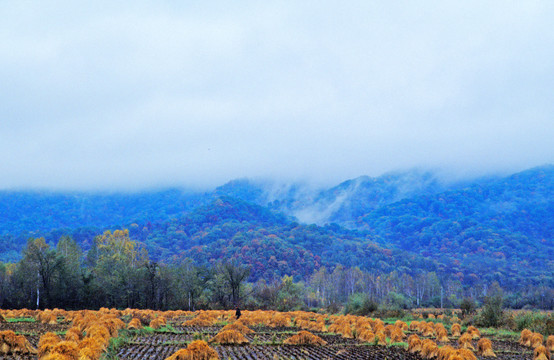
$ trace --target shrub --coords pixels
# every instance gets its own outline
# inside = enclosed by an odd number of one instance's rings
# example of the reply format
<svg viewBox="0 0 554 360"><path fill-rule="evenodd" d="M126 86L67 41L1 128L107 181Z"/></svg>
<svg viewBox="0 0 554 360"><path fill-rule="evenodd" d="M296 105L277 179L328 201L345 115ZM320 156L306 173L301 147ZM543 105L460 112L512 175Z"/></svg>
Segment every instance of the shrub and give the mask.
<svg viewBox="0 0 554 360"><path fill-rule="evenodd" d="M474 301L472 299L468 298L464 298L461 303L460 306L461 311L462 309L462 317L465 317L474 313L475 313L476 309L476 305Z"/></svg>
<svg viewBox="0 0 554 360"><path fill-rule="evenodd" d="M371 299L367 294L359 293L353 293L348 299L348 301L345 307L345 313L350 314L362 316L367 316L378 310L378 303Z"/></svg>
<svg viewBox="0 0 554 360"><path fill-rule="evenodd" d="M484 306L478 316L476 320L478 325L486 327L498 327L504 323L503 300L501 295L494 295L492 296L486 297Z"/></svg>

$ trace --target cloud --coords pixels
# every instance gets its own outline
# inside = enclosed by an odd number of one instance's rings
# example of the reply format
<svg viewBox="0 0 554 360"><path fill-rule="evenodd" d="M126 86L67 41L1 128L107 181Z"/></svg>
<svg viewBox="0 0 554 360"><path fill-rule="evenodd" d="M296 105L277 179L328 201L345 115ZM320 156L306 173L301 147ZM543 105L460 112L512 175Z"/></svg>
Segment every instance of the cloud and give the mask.
<svg viewBox="0 0 554 360"><path fill-rule="evenodd" d="M371 175L406 167L431 167L466 174L516 170L554 161L553 82L554 29L551 21L554 5L543 0L518 3L466 1L431 4L376 2L335 3L331 2L244 2L237 6L222 2L198 5L138 2L126 6L102 1L87 5L47 1L38 3L5 3L1 5L0 46L0 155L0 188L37 187L73 189L126 188L177 185L209 188L236 177L262 177L330 183L365 174Z"/></svg>

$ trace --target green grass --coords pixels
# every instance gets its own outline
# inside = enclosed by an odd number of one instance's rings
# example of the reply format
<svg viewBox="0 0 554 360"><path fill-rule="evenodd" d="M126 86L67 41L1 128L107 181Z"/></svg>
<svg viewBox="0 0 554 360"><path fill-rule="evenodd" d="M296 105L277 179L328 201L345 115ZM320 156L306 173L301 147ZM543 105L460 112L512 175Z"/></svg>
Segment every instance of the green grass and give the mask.
<svg viewBox="0 0 554 360"><path fill-rule="evenodd" d="M401 347L405 349L408 349L408 344L404 342L395 342L397 343L392 343L389 345L387 346L391 347L393 346L397 347Z"/></svg>
<svg viewBox="0 0 554 360"><path fill-rule="evenodd" d="M9 323L22 322L36 322L36 319L27 317L22 317L20 318L10 318L5 320Z"/></svg>

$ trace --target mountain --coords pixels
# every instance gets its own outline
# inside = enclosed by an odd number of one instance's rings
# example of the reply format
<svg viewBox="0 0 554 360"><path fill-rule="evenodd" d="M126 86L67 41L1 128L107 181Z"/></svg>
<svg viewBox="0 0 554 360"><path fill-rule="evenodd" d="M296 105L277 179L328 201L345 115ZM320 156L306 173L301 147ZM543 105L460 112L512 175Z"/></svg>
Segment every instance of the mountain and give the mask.
<svg viewBox="0 0 554 360"><path fill-rule="evenodd" d="M166 220L189 211L199 205L208 202L204 194L175 189L134 193L99 193L73 192L69 193L57 192L22 191L0 191L0 235L28 233L43 233L58 229L73 229L81 227L92 227L105 228L117 226L125 226L133 222Z"/></svg>
<svg viewBox="0 0 554 360"><path fill-rule="evenodd" d="M214 194L234 197L273 209L293 216L303 223L312 223L320 225L334 223L351 228L356 227L356 220L361 216L382 206L419 195L431 195L452 188L456 188L460 184L448 184L440 180L436 174L430 172L415 170L410 171L389 173L376 178L364 176L349 180L331 188L317 190L303 183L283 184L245 179L234 180L216 189Z"/></svg>
<svg viewBox="0 0 554 360"><path fill-rule="evenodd" d="M107 229L129 228L132 239L142 242L153 260L164 261L189 257L202 264L233 258L251 265L254 277L261 278L289 274L301 279L322 266L356 266L374 273L397 270L403 273L434 271L445 276L453 276L465 283L496 280L511 287L529 284L552 284L554 271L554 166L544 166L509 176L454 184L443 183L432 173L414 171L387 174L377 178L362 177L347 181L328 189L315 190L303 184L282 184L244 179L232 181L210 192L198 193L175 190L129 194L82 194L11 192L0 192L0 261L17 261L28 236L43 236L54 245L61 235L70 233L85 250L92 246L94 237Z"/></svg>
<svg viewBox="0 0 554 360"><path fill-rule="evenodd" d="M439 259L456 271L462 267L475 269L475 273L479 273L491 279L497 279L507 274L525 273L529 281L539 281L546 271L554 274L554 166L546 166L526 171L504 178L482 184L475 184L462 189L443 192L434 195L418 196L383 206L368 213L357 220L358 228L366 230L379 241L382 246L392 247L416 253L428 258Z"/></svg>

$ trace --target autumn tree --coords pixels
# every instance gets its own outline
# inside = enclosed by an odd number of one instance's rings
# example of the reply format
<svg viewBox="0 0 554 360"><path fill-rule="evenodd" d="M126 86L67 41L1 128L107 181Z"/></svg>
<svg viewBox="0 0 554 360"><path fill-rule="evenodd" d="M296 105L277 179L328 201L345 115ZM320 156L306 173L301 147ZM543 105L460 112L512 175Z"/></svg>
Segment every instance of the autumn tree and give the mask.
<svg viewBox="0 0 554 360"><path fill-rule="evenodd" d="M60 299L63 299L63 307L78 308L80 305L80 300L83 286L82 267L82 251L78 244L70 236L62 236L56 246L56 253L60 261L59 282L57 288L57 293L61 294Z"/></svg>
<svg viewBox="0 0 554 360"><path fill-rule="evenodd" d="M141 291L144 286L144 274L145 266L148 262L148 256L145 250L141 249L138 243L130 239L128 230L116 230L113 232L107 231L102 235L97 237L95 240L97 251L97 257L94 272L99 286L105 293L107 302L109 306L120 307L138 307L140 304Z"/></svg>
<svg viewBox="0 0 554 360"><path fill-rule="evenodd" d="M217 264L216 269L216 273L221 279L227 290L229 299L232 305L235 306L239 305L242 298L241 295L241 287L248 277L250 273L250 268L244 265L237 264L239 263L233 260Z"/></svg>
<svg viewBox="0 0 554 360"><path fill-rule="evenodd" d="M61 259L57 255L46 242L44 238L30 238L27 243L27 246L23 252L23 257L21 261L19 270L26 274L31 282L35 279L36 289L36 308L42 307L43 308L51 306L51 298L54 282L59 273L62 263ZM41 296L41 289L43 293Z"/></svg>

